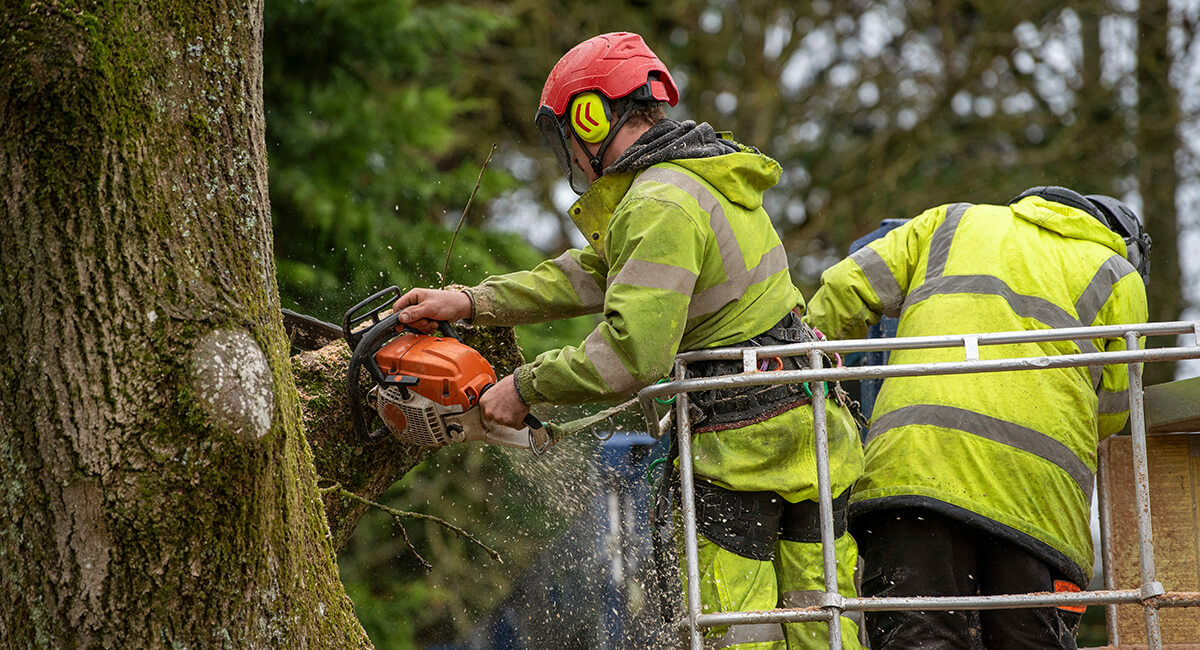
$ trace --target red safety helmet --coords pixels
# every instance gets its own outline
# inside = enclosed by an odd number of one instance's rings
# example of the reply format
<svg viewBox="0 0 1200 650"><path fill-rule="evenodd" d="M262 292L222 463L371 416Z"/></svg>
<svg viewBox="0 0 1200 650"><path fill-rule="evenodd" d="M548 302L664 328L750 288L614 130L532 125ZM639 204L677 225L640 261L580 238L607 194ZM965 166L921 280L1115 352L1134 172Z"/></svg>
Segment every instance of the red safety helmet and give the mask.
<svg viewBox="0 0 1200 650"><path fill-rule="evenodd" d="M600 142L600 149L589 161L597 176L602 174L601 159L636 102L666 101L673 106L678 102L678 91L666 67L638 34L624 32L616 32L596 36L577 45L565 54L553 68L545 83L535 121L546 143L552 150L576 192L582 194L572 169L568 132L580 142ZM582 101L575 107L579 123L578 127L569 126L568 110L582 94ZM620 102L620 114L612 121L614 102L626 98L632 101ZM589 111L593 106L596 110L595 115Z"/></svg>

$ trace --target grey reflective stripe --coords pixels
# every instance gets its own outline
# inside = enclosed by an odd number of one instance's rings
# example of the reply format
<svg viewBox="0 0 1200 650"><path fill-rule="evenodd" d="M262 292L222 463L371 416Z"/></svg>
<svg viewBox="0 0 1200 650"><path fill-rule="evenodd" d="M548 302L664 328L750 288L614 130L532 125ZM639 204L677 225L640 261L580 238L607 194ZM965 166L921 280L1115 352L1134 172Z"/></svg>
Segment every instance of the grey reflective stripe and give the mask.
<svg viewBox="0 0 1200 650"><path fill-rule="evenodd" d="M925 283L910 293L905 305L906 311L915 304L935 295L956 294L994 295L1002 297L1008 304L1011 310L1020 317L1034 319L1051 327L1080 327L1080 322L1063 308L1044 298L1019 293L1014 290L1002 279L988 275L952 275L939 278L932 282ZM1096 351L1095 345L1089 340L1079 342L1082 348L1086 342L1087 351Z"/></svg>
<svg viewBox="0 0 1200 650"><path fill-rule="evenodd" d="M996 295L1003 298L1014 313L1020 317L1033 319L1054 328L1081 327L1080 321L1063 308L1044 298L1017 293L1003 279L986 275L953 275L940 277L925 283L909 294L904 305L905 310L934 295L958 294ZM1075 340L1082 352L1093 353L1099 351L1091 339ZM1093 389L1099 386L1103 370L1101 366L1089 366Z"/></svg>
<svg viewBox="0 0 1200 650"><path fill-rule="evenodd" d="M945 219L935 231L932 237L926 271L925 282L943 275L955 233L963 215L972 204L966 203L956 203L947 207Z"/></svg>
<svg viewBox="0 0 1200 650"><path fill-rule="evenodd" d="M1121 255L1113 255L1102 264L1076 302L1075 307L1079 322L1086 326L1090 326L1094 321L1114 290L1114 285L1125 276L1136 272L1132 265Z"/></svg>
<svg viewBox="0 0 1200 650"><path fill-rule="evenodd" d="M801 608L820 607L825 593L819 590L803 590L801 591L788 591L783 593L781 597L781 605L785 608ZM842 618L848 619L861 626L862 624L862 611L842 611Z"/></svg>
<svg viewBox="0 0 1200 650"><path fill-rule="evenodd" d="M638 177L636 183L655 182L674 186L685 192L696 201L700 209L708 213L710 227L714 233L726 280L696 295L689 307L688 318L714 313L726 305L741 298L750 287L788 268L786 254L781 244L764 254L754 269L748 269L739 243L720 202L711 190L684 173L671 169L653 167L647 170Z"/></svg>
<svg viewBox="0 0 1200 650"><path fill-rule="evenodd" d="M782 243L765 254L754 269L735 278L714 286L694 296L688 311L688 319L713 313L724 306L741 298L750 287L788 269L786 253Z"/></svg>
<svg viewBox="0 0 1200 650"><path fill-rule="evenodd" d="M606 382L613 393L620 394L626 393L637 387L638 383L597 328L584 341L584 350L587 357L602 379Z"/></svg>
<svg viewBox="0 0 1200 650"><path fill-rule="evenodd" d="M904 299L904 295L892 271L876 250L868 246L864 246L850 256L859 266L863 271L866 278L882 303L882 312L885 316L898 317Z"/></svg>
<svg viewBox="0 0 1200 650"><path fill-rule="evenodd" d="M900 408L882 415L871 425L867 440L868 444L891 429L912 425L931 425L965 432L1022 450L1035 455L1055 465L1071 477L1090 503L1093 472L1078 456L1061 442L1034 429L962 408L939 405L919 404Z"/></svg>
<svg viewBox="0 0 1200 650"><path fill-rule="evenodd" d="M782 625L774 622L774 624L758 624L736 625L731 626L721 638L706 640L705 647L715 650L741 644L776 642L784 642L785 638Z"/></svg>
<svg viewBox="0 0 1200 650"><path fill-rule="evenodd" d="M1104 390L1097 390L1098 402L1098 410L1101 415L1119 414L1129 410L1129 403L1128 390L1116 392Z"/></svg>
<svg viewBox="0 0 1200 650"><path fill-rule="evenodd" d="M598 309L603 306L604 296L604 289L578 262L568 250L552 261L566 277L584 306L589 309Z"/></svg>
<svg viewBox="0 0 1200 650"><path fill-rule="evenodd" d="M608 279L608 283L610 287L615 283L619 283L641 287L662 289L674 291L691 297L697 277L692 271L677 266L657 263L636 259L630 259L622 267L618 273Z"/></svg>

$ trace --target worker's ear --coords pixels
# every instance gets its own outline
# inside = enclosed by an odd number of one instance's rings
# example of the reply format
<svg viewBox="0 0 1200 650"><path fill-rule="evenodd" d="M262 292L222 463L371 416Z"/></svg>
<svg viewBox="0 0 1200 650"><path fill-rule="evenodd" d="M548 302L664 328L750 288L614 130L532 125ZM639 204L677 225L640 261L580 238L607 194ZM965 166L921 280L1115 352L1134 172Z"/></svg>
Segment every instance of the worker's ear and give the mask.
<svg viewBox="0 0 1200 650"><path fill-rule="evenodd" d="M570 123L576 135L585 142L593 144L602 142L608 135L611 128L611 108L607 99L602 94L595 92L586 92L578 95L573 99L569 108Z"/></svg>

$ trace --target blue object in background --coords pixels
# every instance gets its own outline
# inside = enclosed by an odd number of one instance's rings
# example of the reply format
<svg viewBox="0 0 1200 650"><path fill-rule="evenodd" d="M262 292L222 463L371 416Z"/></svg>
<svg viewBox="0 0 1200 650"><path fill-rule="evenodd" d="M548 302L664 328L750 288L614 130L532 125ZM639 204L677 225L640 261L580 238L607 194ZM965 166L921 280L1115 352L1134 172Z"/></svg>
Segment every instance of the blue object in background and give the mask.
<svg viewBox="0 0 1200 650"><path fill-rule="evenodd" d="M860 383L860 408L869 421L883 379L862 379ZM884 219L877 229L857 239L850 245L848 253L852 254L870 242L882 237L892 230L906 223L910 219ZM846 356L845 362L848 366L871 365L885 365L888 361L890 353L886 351L874 351L862 353L853 353ZM899 319L885 316L868 330L868 338L896 337ZM860 432L865 440L865 429Z"/></svg>
<svg viewBox="0 0 1200 650"><path fill-rule="evenodd" d="M512 586L508 597L477 625L470 637L451 644L432 646L426 650L599 650L633 648L671 648L677 643L674 633L666 628L661 617L649 519L653 490L645 478L652 461L668 456L669 435L657 440L643 433L618 433L594 447L588 476L595 489L590 504L555 542L551 543ZM655 471L655 481L662 475L662 467ZM672 570L673 585L679 580Z"/></svg>

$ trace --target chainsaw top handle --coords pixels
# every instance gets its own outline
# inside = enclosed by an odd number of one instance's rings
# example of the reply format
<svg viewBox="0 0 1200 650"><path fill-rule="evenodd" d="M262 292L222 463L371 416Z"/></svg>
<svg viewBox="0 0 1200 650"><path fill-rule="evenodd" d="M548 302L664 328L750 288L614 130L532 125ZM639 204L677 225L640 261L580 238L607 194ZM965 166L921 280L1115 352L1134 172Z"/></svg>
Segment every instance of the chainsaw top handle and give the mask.
<svg viewBox="0 0 1200 650"><path fill-rule="evenodd" d="M401 297L402 293L398 287L393 285L370 296L349 309L344 316L342 326L342 331L351 351L356 350L359 343L366 334L373 331L384 320L391 319L393 329L399 325L398 316L394 313L386 319L381 319L379 315L388 309ZM461 337L448 321L437 321L439 330L444 335L461 341ZM355 331L354 328L367 320L372 320L372 326ZM404 325L405 329L417 332L414 328ZM397 316L394 320L391 316Z"/></svg>

